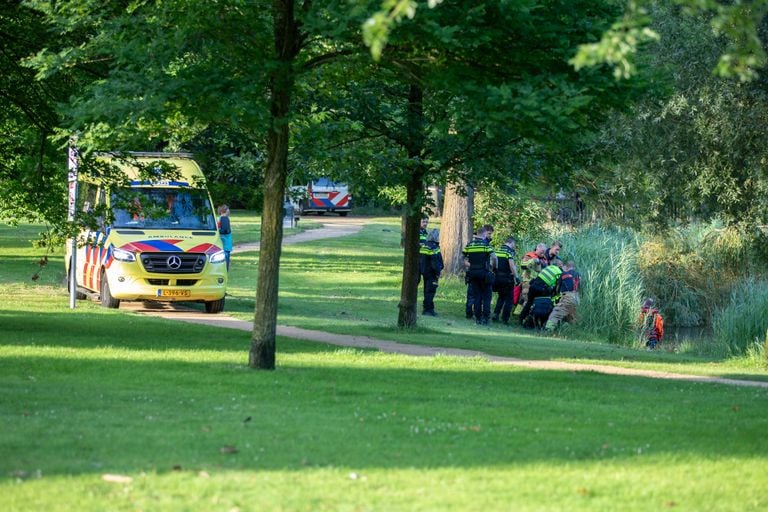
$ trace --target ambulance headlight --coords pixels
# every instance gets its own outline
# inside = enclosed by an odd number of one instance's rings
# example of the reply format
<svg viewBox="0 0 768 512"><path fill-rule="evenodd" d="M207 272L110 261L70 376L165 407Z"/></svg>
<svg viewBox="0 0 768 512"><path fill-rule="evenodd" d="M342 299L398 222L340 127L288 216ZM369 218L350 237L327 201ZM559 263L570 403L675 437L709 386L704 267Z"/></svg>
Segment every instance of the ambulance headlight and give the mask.
<svg viewBox="0 0 768 512"><path fill-rule="evenodd" d="M117 248L113 250L113 257L117 260L127 262L132 262L136 261L135 253L122 249Z"/></svg>
<svg viewBox="0 0 768 512"><path fill-rule="evenodd" d="M210 262L213 263L221 263L225 261L226 261L226 255L224 251L219 251L210 256Z"/></svg>

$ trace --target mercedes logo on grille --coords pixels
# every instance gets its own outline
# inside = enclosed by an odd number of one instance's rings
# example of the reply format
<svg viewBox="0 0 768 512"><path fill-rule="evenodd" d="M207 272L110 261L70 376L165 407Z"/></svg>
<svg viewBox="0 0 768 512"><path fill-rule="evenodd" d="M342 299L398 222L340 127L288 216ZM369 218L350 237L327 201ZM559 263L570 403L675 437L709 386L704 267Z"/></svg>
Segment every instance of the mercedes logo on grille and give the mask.
<svg viewBox="0 0 768 512"><path fill-rule="evenodd" d="M182 264L182 259L178 256L174 255L167 258L166 262L169 268L174 270L180 268Z"/></svg>

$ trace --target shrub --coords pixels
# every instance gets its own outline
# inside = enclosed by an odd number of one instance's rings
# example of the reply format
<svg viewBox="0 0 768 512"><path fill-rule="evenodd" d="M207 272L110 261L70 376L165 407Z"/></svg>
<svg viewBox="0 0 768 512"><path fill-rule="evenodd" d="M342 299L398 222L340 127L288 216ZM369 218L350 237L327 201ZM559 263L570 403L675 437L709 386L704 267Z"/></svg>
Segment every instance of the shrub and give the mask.
<svg viewBox="0 0 768 512"><path fill-rule="evenodd" d="M548 217L547 211L538 203L524 196L508 194L494 186L488 186L476 195L474 207L474 225L490 224L494 226L493 245L501 245L509 236L533 238L539 238L545 235L544 227Z"/></svg>

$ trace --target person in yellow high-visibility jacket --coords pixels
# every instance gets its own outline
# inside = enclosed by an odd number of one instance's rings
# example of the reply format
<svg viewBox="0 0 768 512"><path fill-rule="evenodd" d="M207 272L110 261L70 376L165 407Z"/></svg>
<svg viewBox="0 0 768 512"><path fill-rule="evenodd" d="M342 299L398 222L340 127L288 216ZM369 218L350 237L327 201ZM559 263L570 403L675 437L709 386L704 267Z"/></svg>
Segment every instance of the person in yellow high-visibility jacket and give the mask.
<svg viewBox="0 0 768 512"><path fill-rule="evenodd" d="M576 309L579 303L579 296L578 291L580 283L580 275L576 269L573 261L568 261L563 270L560 280L560 293L553 310L550 314L546 326L546 330L552 330L558 327L562 321L570 322L575 320Z"/></svg>

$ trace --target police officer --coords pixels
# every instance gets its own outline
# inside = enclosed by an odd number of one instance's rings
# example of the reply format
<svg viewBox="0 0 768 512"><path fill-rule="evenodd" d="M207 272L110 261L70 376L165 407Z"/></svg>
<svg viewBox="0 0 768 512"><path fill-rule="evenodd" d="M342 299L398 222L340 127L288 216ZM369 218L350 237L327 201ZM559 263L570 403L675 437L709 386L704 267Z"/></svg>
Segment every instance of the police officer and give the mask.
<svg viewBox="0 0 768 512"><path fill-rule="evenodd" d="M432 229L427 236L424 244L420 246L420 251L419 266L421 277L424 283L423 315L430 316L437 316L434 307L434 299L438 286L438 282L441 272L444 267L439 245L439 231L436 229Z"/></svg>
<svg viewBox="0 0 768 512"><path fill-rule="evenodd" d="M471 311L473 312L477 324L488 324L490 316L490 306L492 295L492 285L494 277L493 271L497 264L497 258L487 239L488 235L487 231L485 227L479 229L477 233L463 251L466 274L472 297Z"/></svg>
<svg viewBox="0 0 768 512"><path fill-rule="evenodd" d="M427 228L428 228L429 218L428 216L423 216L420 222L419 239L420 244L423 245L426 243L428 236L429 232Z"/></svg>
<svg viewBox="0 0 768 512"><path fill-rule="evenodd" d="M526 319L537 297L545 297L549 298L549 311L547 311L547 317L552 308L552 303L551 298L558 292L559 284L559 279L563 271L557 264L546 266L530 283L527 299L520 315L520 324L530 326L532 322L527 322ZM545 305L544 301L540 301L540 308L537 316L542 317L541 307L542 309ZM547 322L545 317L544 322Z"/></svg>
<svg viewBox="0 0 768 512"><path fill-rule="evenodd" d="M467 284L466 307L466 318L471 320L474 316L474 307L475 299L473 294L474 290L472 286L469 286L469 277L465 275L465 284ZM485 234L483 238L490 247L494 229L491 224L486 224L481 228L485 230ZM473 237L478 237L478 231L474 231ZM491 290L491 298L493 290Z"/></svg>
<svg viewBox="0 0 768 512"><path fill-rule="evenodd" d="M517 280L518 280L517 271L514 261L515 251L515 238L509 237L502 246L496 249L497 263L494 286L497 292L497 301L494 310L493 321L499 321L500 314L503 323L507 324L509 320L513 305L513 290Z"/></svg>

